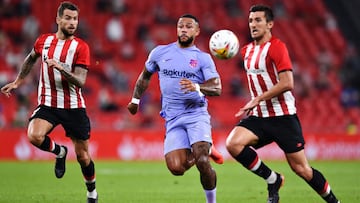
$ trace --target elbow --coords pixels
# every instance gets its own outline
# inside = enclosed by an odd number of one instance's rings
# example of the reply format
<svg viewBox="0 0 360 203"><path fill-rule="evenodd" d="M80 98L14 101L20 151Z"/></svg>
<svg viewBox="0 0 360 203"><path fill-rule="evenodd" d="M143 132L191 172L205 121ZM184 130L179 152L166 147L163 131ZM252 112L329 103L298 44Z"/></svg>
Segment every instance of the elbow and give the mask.
<svg viewBox="0 0 360 203"><path fill-rule="evenodd" d="M84 87L86 82L86 78L82 79L83 78L79 79L76 85L80 88L83 88Z"/></svg>
<svg viewBox="0 0 360 203"><path fill-rule="evenodd" d="M206 93L202 92L206 95L209 96L220 96L222 91L221 89L215 89L211 91L207 91Z"/></svg>
<svg viewBox="0 0 360 203"><path fill-rule="evenodd" d="M220 78L215 78L214 80L215 84L214 89L213 96L220 96L222 92L222 86Z"/></svg>
<svg viewBox="0 0 360 203"><path fill-rule="evenodd" d="M77 87L82 88L85 86L85 81L82 81L78 82L78 84L76 84Z"/></svg>
<svg viewBox="0 0 360 203"><path fill-rule="evenodd" d="M223 89L219 88L217 89L213 92L212 96L220 96L222 92L222 90Z"/></svg>
<svg viewBox="0 0 360 203"><path fill-rule="evenodd" d="M222 92L222 89L218 89L215 93L215 96L220 96Z"/></svg>
<svg viewBox="0 0 360 203"><path fill-rule="evenodd" d="M279 89L283 91L283 92L288 91L292 91L294 88L294 83L292 79L284 79L282 80L278 83L279 87Z"/></svg>
<svg viewBox="0 0 360 203"><path fill-rule="evenodd" d="M220 78L219 81L219 82L216 88L215 87L216 92L215 90L215 96L220 96L222 93L222 86L220 82Z"/></svg>
<svg viewBox="0 0 360 203"><path fill-rule="evenodd" d="M286 84L284 88L286 92L287 91L292 91L294 88L294 83L290 83Z"/></svg>
<svg viewBox="0 0 360 203"><path fill-rule="evenodd" d="M289 82L287 86L290 91L294 89L294 82Z"/></svg>

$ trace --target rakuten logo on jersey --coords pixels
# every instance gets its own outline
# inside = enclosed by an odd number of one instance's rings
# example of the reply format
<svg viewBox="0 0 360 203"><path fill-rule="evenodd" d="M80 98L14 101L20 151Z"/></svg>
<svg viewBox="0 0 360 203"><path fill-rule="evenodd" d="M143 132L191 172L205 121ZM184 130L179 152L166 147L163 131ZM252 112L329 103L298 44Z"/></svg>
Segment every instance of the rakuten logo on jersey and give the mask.
<svg viewBox="0 0 360 203"><path fill-rule="evenodd" d="M187 79L191 78L195 78L195 74L190 72L183 71L179 71L174 69L172 70L165 69L162 71L165 76L168 76L172 78L187 78Z"/></svg>

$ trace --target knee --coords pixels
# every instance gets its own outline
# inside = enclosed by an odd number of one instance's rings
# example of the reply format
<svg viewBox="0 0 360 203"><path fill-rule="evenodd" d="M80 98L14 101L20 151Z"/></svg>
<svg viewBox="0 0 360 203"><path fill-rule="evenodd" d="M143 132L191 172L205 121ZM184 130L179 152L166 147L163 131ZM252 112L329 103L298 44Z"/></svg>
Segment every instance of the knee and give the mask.
<svg viewBox="0 0 360 203"><path fill-rule="evenodd" d="M211 169L211 166L209 161L209 157L204 155L202 156L200 156L196 161L196 165L198 169L200 172L204 172L209 169Z"/></svg>
<svg viewBox="0 0 360 203"><path fill-rule="evenodd" d="M234 139L234 137L232 136L228 136L226 140L226 148L229 153L233 156L235 156L239 154L243 148L244 146L238 139Z"/></svg>
<svg viewBox="0 0 360 203"><path fill-rule="evenodd" d="M235 144L234 141L230 138L232 137L227 137L226 141L225 145L226 143L226 147L229 152L232 150Z"/></svg>
<svg viewBox="0 0 360 203"><path fill-rule="evenodd" d="M36 146L40 146L44 140L45 136L45 135L41 133L31 132L32 131L28 132L27 137L28 135L28 139L30 143Z"/></svg>
<svg viewBox="0 0 360 203"><path fill-rule="evenodd" d="M297 166L292 166L291 168L293 171L294 172L299 176L307 180L310 179L311 179L312 174L312 170L311 167L307 166L299 165L295 165Z"/></svg>
<svg viewBox="0 0 360 203"><path fill-rule="evenodd" d="M80 165L84 167L88 165L89 164L91 159L90 158L89 154L86 152L77 152L76 154L77 160Z"/></svg>
<svg viewBox="0 0 360 203"><path fill-rule="evenodd" d="M181 164L167 163L168 170L174 175L176 176L180 176L184 175L184 174L186 170L186 168L182 165Z"/></svg>
<svg viewBox="0 0 360 203"><path fill-rule="evenodd" d="M170 172L174 175L176 176L180 176L184 175L185 171L184 167L168 167Z"/></svg>

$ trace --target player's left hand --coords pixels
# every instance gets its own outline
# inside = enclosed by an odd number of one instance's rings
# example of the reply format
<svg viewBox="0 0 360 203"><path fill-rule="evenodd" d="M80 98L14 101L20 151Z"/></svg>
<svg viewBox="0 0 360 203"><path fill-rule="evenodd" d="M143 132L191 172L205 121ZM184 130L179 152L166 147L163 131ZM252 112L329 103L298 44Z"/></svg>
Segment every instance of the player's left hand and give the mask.
<svg viewBox="0 0 360 203"><path fill-rule="evenodd" d="M181 89L184 93L188 93L191 92L196 91L196 89L195 82L194 84L191 80L183 78L184 79L181 79L179 83L181 87Z"/></svg>

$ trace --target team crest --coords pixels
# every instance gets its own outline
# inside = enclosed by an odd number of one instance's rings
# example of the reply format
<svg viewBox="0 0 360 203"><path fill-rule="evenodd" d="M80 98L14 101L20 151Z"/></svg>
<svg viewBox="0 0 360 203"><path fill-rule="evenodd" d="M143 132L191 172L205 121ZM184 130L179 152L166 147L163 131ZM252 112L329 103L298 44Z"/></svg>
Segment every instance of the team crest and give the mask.
<svg viewBox="0 0 360 203"><path fill-rule="evenodd" d="M191 59L189 64L191 64L189 65L193 68L197 67L198 63L198 61L194 59Z"/></svg>

